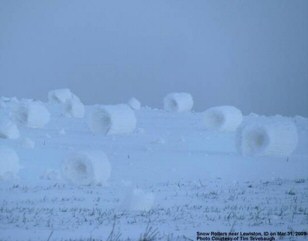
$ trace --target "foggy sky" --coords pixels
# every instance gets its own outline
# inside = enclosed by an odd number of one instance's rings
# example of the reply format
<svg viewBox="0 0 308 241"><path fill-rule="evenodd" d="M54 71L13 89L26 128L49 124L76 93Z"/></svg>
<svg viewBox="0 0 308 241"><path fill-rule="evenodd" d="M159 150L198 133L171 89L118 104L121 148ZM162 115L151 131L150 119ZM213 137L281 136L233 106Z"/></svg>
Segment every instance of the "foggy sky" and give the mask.
<svg viewBox="0 0 308 241"><path fill-rule="evenodd" d="M256 0L252 1L164 0L80 1L22 1L0 0L0 95L35 98L46 100L48 90L66 87L70 88L87 104L101 103L110 104L125 102L133 96L139 99L142 104L162 108L162 98L169 92L180 91L191 92L195 101L195 110L202 111L211 106L222 105L235 105L246 113L297 115L308 116L308 0Z"/></svg>

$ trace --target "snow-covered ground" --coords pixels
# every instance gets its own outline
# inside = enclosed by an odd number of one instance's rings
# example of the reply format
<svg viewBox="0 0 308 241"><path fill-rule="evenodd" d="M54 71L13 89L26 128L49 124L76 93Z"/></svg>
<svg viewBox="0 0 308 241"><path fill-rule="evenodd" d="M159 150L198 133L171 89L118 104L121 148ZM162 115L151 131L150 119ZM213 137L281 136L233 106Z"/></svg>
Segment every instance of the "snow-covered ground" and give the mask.
<svg viewBox="0 0 308 241"><path fill-rule="evenodd" d="M137 122L137 128L130 134L108 135L92 132L88 127L89 115L94 107L87 105L84 118L74 118L51 111L50 120L43 128L30 128L19 125L20 139L0 139L0 145L14 149L19 157L22 168L19 172L18 179L0 180L0 240L139 240L196 240L196 232L217 231L223 232L236 231L307 231L308 219L308 119L300 117L288 118L279 116L263 117L252 114L244 117L244 122L259 120L278 120L289 119L296 124L299 136L298 144L295 151L289 157L244 157L239 154L236 147L236 132L222 132L211 130L206 130L202 122L203 114L192 112L172 112L144 107L135 111ZM107 155L112 168L110 179L103 185L77 186L68 182L61 176L61 165L70 154L79 151L102 151ZM308 236L293 239L304 240Z"/></svg>

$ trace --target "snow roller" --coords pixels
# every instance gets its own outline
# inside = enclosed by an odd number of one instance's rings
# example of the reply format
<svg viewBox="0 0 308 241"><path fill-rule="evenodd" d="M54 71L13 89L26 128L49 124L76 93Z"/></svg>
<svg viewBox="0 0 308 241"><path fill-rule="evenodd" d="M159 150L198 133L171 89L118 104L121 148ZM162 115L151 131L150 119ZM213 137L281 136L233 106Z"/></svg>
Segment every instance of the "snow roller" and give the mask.
<svg viewBox="0 0 308 241"><path fill-rule="evenodd" d="M191 110L193 106L193 99L190 93L169 93L164 99L164 108L166 111L175 112L186 112Z"/></svg>
<svg viewBox="0 0 308 241"><path fill-rule="evenodd" d="M242 122L243 118L242 113L240 110L235 107L231 106L219 106L217 107L213 107L206 110L203 115L203 123L206 129L220 131L235 131L239 126Z"/></svg>
<svg viewBox="0 0 308 241"><path fill-rule="evenodd" d="M17 107L13 110L13 117L18 124L24 125L30 128L42 128L49 122L50 118L50 114L49 112L43 103L39 101L29 100L28 99L20 102Z"/></svg>
<svg viewBox="0 0 308 241"><path fill-rule="evenodd" d="M72 154L63 161L62 168L62 176L67 180L72 183L76 185L97 185L101 184L102 185L106 184L106 183L109 178L111 174L111 166L107 157L103 152L77 152Z"/></svg>
<svg viewBox="0 0 308 241"><path fill-rule="evenodd" d="M88 123L90 130L94 133L102 133L106 135L121 134L127 134L133 132L136 127L137 120L134 112L128 105L124 104L120 104L118 105L113 105L99 106L90 114Z"/></svg>
<svg viewBox="0 0 308 241"><path fill-rule="evenodd" d="M295 125L292 121L286 120L281 121L254 122L249 122L241 127L238 131L237 136L237 146L240 153L245 156L275 156L286 157L292 154L296 148L298 141L298 134L297 129Z"/></svg>

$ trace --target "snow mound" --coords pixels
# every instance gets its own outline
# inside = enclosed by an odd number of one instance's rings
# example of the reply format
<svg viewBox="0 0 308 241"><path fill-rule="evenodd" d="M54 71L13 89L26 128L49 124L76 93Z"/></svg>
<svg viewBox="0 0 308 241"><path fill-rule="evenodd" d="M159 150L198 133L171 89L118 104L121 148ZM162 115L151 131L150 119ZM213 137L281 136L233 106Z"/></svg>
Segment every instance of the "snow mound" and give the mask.
<svg viewBox="0 0 308 241"><path fill-rule="evenodd" d="M39 177L44 180L56 181L61 180L61 175L59 171L58 170L50 169L46 169L42 175Z"/></svg>
<svg viewBox="0 0 308 241"><path fill-rule="evenodd" d="M35 142L29 138L25 137L26 138L22 138L20 141L20 145L24 148L29 149L34 149L35 147Z"/></svg>
<svg viewBox="0 0 308 241"><path fill-rule="evenodd" d="M0 180L5 180L9 179L16 178L19 171L21 167L20 168L19 162L19 158L15 151L14 150L7 147L0 146Z"/></svg>
<svg viewBox="0 0 308 241"><path fill-rule="evenodd" d="M166 111L177 112L182 112L189 111L192 109L193 105L193 99L190 93L169 93L164 99L164 108Z"/></svg>
<svg viewBox="0 0 308 241"><path fill-rule="evenodd" d="M239 127L237 138L237 145L238 149L244 156L247 155L255 156L253 155L272 156L289 156L296 148L298 141L298 134L297 129L293 121L287 120L283 120L277 121L273 120L269 121L262 121L252 121L247 123L240 128Z"/></svg>
<svg viewBox="0 0 308 241"><path fill-rule="evenodd" d="M13 112L13 116L16 121L17 122L22 125L24 125L31 128L42 128L49 122L50 118L50 114L49 112L43 103L39 101L27 100L23 100L15 109Z"/></svg>
<svg viewBox="0 0 308 241"><path fill-rule="evenodd" d="M128 101L128 105L134 110L140 110L141 106L141 104L137 99L133 97L134 98L132 98Z"/></svg>
<svg viewBox="0 0 308 241"><path fill-rule="evenodd" d="M58 131L59 135L66 135L66 133L65 129L62 128L62 129Z"/></svg>
<svg viewBox="0 0 308 241"><path fill-rule="evenodd" d="M114 105L101 106L95 109L90 115L88 123L90 130L95 133L112 134L127 134L133 132L136 127L137 120L134 112L128 105L124 104Z"/></svg>
<svg viewBox="0 0 308 241"><path fill-rule="evenodd" d="M63 89L58 89L50 91L49 90L48 97L49 102L60 103L64 104L64 103L72 98L73 94L70 89L65 88Z"/></svg>
<svg viewBox="0 0 308 241"><path fill-rule="evenodd" d="M217 106L219 107L214 107L207 109L204 113L203 118L203 122L206 128L208 129L220 131L235 131L239 126L242 122L243 118L242 113L240 110L235 107L231 106Z"/></svg>
<svg viewBox="0 0 308 241"><path fill-rule="evenodd" d="M154 140L150 143L154 144L158 144L162 145L166 144L166 140L163 138L159 138Z"/></svg>
<svg viewBox="0 0 308 241"><path fill-rule="evenodd" d="M299 117L298 115L294 117L294 120L297 126L300 130L306 130L307 132L308 128L308 119L304 117L300 116Z"/></svg>
<svg viewBox="0 0 308 241"><path fill-rule="evenodd" d="M147 211L151 210L154 204L155 198L154 194L152 193L147 193L145 192L141 189L135 188L129 192L125 200L124 206L129 210L134 211Z"/></svg>
<svg viewBox="0 0 308 241"><path fill-rule="evenodd" d="M20 135L17 127L8 117L0 115L0 138L9 139L18 139Z"/></svg>
<svg viewBox="0 0 308 241"><path fill-rule="evenodd" d="M62 174L65 179L74 184L79 185L88 185L105 184L109 178L111 173L111 166L107 157L103 152L77 152L69 156L64 162L62 166Z"/></svg>

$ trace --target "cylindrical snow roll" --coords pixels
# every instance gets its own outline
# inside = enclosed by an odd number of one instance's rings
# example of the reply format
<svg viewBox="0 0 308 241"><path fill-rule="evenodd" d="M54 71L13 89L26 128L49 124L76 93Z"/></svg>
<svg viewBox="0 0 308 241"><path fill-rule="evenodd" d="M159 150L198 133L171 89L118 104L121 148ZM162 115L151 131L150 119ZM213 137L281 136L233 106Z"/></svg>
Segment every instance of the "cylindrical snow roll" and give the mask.
<svg viewBox="0 0 308 241"><path fill-rule="evenodd" d="M83 118L85 114L85 108L79 97L72 93L70 89L56 89L58 90L53 90L48 93L49 104L49 108L53 111L51 112L69 117L79 118Z"/></svg>
<svg viewBox="0 0 308 241"><path fill-rule="evenodd" d="M128 103L129 106L134 110L140 110L141 106L141 104L137 99L133 97L133 98L130 99Z"/></svg>
<svg viewBox="0 0 308 241"><path fill-rule="evenodd" d="M169 93L164 99L164 109L167 111L178 112L182 112L189 111L192 109L193 105L193 99L190 93Z"/></svg>
<svg viewBox="0 0 308 241"><path fill-rule="evenodd" d="M111 166L107 157L103 152L77 152L69 156L64 162L62 166L62 174L64 178L74 184L79 185L88 185L105 184L109 178L111 174Z"/></svg>
<svg viewBox="0 0 308 241"><path fill-rule="evenodd" d="M13 112L13 115L15 119L18 123L26 126L32 128L41 128L43 127L49 122L50 118L50 113L42 102L30 100L23 100L19 105Z"/></svg>
<svg viewBox="0 0 308 241"><path fill-rule="evenodd" d="M272 121L261 123L256 123L254 122L248 123L239 129L237 134L237 145L238 149L242 155L247 156L289 156L295 149L297 145L298 141L298 136L297 129L294 122L285 120L287 121Z"/></svg>
<svg viewBox="0 0 308 241"><path fill-rule="evenodd" d="M90 114L89 121L89 126L92 132L97 133L104 133L105 135L112 134L124 134L131 133L136 127L137 120L134 112L128 105L124 104L114 105L101 106L97 108Z"/></svg>
<svg viewBox="0 0 308 241"><path fill-rule="evenodd" d="M4 180L11 179L17 177L17 175L21 167L19 163L19 158L17 154L14 150L7 147L0 147L0 180Z"/></svg>
<svg viewBox="0 0 308 241"><path fill-rule="evenodd" d="M19 131L15 123L12 122L9 118L4 116L0 116L0 138L11 139L18 139L20 135L19 132Z"/></svg>
<svg viewBox="0 0 308 241"><path fill-rule="evenodd" d="M243 118L242 113L240 110L235 107L231 106L217 106L219 107L214 107L210 108L204 112L203 119L203 123L207 129L215 130L220 131L235 131L239 126L242 122Z"/></svg>
<svg viewBox="0 0 308 241"><path fill-rule="evenodd" d="M70 89L65 88L63 89L59 89L53 90L48 92L48 98L49 102L61 103L65 103L66 101L71 99L73 95Z"/></svg>
<svg viewBox="0 0 308 241"><path fill-rule="evenodd" d="M83 104L77 96L73 95L72 94L72 98L66 101L65 104L65 114L70 117L81 118L83 118L85 114L85 108Z"/></svg>

